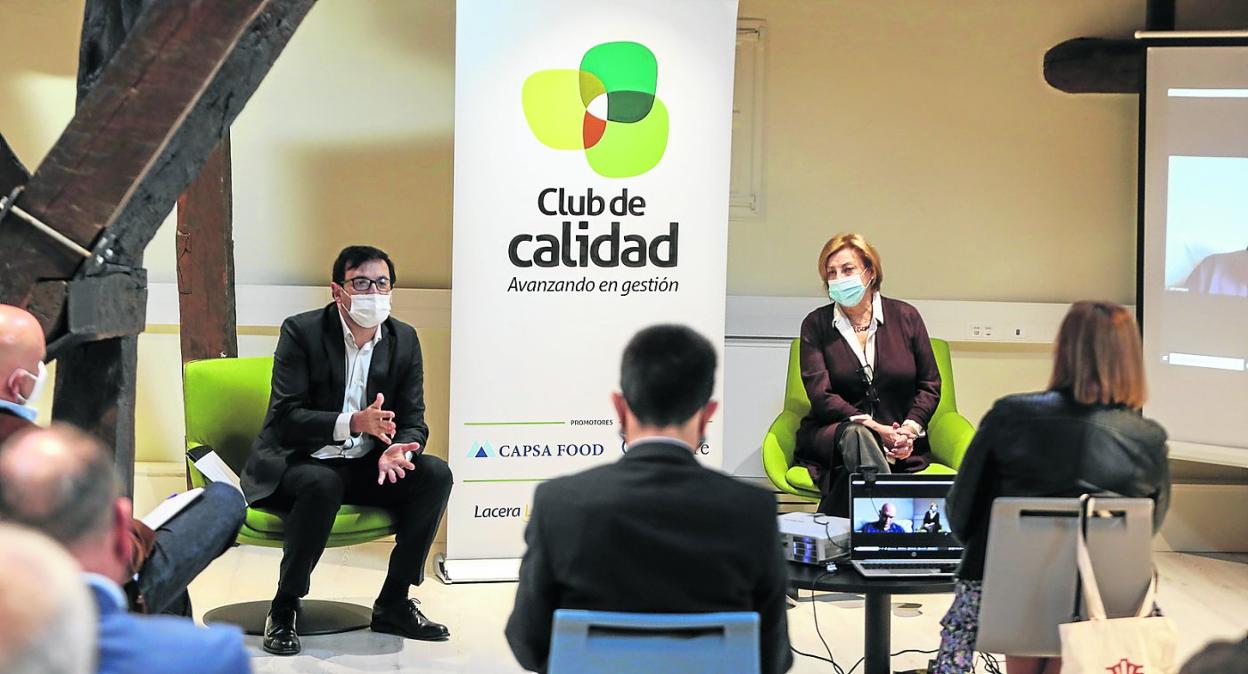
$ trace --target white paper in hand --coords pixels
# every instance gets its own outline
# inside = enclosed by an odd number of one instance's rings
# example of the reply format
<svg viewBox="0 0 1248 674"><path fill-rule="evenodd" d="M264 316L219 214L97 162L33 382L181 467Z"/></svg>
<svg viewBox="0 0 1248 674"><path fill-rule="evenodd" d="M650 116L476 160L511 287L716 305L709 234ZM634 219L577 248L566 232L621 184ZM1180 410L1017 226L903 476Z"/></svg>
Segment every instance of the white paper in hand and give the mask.
<svg viewBox="0 0 1248 674"><path fill-rule="evenodd" d="M203 488L196 488L173 496L165 500L140 520L147 526L154 531L158 529L201 496Z"/></svg>
<svg viewBox="0 0 1248 674"><path fill-rule="evenodd" d="M221 458L215 451L210 451L199 459L194 461L194 465L210 482L227 484L242 493L240 478Z"/></svg>

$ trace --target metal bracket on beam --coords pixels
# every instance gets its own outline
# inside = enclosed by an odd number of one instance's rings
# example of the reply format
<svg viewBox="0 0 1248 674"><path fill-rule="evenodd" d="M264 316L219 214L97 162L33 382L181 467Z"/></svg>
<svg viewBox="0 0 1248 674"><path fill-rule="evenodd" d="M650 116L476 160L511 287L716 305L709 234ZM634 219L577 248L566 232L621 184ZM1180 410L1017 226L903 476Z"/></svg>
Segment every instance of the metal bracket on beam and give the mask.
<svg viewBox="0 0 1248 674"><path fill-rule="evenodd" d="M92 276L108 272L109 269L117 270L122 269L129 269L124 259L119 265L113 246L117 238L116 233L106 229L93 246L93 252L89 253L89 258L79 273L84 276Z"/></svg>

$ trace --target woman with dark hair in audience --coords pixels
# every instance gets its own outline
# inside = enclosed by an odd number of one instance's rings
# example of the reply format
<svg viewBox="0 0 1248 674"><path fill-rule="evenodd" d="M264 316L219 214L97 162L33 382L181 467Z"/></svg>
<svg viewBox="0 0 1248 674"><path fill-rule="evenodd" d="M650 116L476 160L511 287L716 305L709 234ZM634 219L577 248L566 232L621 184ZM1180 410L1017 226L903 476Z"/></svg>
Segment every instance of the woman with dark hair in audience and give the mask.
<svg viewBox="0 0 1248 674"><path fill-rule="evenodd" d="M972 672L990 515L995 497L1073 497L1091 493L1153 499L1155 503L1153 525L1155 532L1166 515L1170 489L1165 430L1157 423L1141 416L1146 393L1141 344L1137 325L1129 311L1112 303L1084 301L1074 304L1062 323L1057 339L1054 366L1048 391L1007 396L997 401L982 421L965 456L947 500L946 513L952 532L965 546L953 603L942 622L941 645L933 673L960 674ZM1061 659L1007 656L1008 674L1058 674Z"/></svg>
<svg viewBox="0 0 1248 674"><path fill-rule="evenodd" d="M832 237L819 253L818 270L832 302L808 314L801 327L800 355L801 377L812 406L798 429L795 459L808 467L823 496L818 511L839 516L848 515L847 475L872 466L880 473L920 471L930 464L925 428L940 401L940 376L924 322L914 306L880 295L884 269L875 248L859 234L847 233Z"/></svg>

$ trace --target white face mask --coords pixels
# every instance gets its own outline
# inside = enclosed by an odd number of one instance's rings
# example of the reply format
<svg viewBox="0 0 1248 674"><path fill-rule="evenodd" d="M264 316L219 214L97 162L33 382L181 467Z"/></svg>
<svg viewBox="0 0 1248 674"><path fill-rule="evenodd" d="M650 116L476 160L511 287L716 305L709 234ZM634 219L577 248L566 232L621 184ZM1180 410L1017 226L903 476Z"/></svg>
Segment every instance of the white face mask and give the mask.
<svg viewBox="0 0 1248 674"><path fill-rule="evenodd" d="M46 384L47 378L47 371L44 363L40 361L37 367L37 374L30 373L29 371L22 369L21 373L28 377L34 378L35 382L29 394L24 397L19 393L14 392L18 400L19 404L30 407L35 406L42 394Z"/></svg>
<svg viewBox="0 0 1248 674"><path fill-rule="evenodd" d="M365 294L361 295L351 295L351 305L348 313L355 323L364 328L372 328L378 326L389 317L391 309L391 296L386 294Z"/></svg>

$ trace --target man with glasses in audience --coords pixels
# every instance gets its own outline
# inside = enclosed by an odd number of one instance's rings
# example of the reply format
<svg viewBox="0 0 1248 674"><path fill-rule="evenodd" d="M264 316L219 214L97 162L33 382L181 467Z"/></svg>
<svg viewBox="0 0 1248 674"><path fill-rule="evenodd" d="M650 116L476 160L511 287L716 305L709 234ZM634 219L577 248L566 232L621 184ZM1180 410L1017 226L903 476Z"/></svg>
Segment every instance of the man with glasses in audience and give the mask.
<svg viewBox="0 0 1248 674"><path fill-rule="evenodd" d="M428 438L423 395L423 361L415 328L390 317L391 292L396 280L394 264L386 253L369 245L344 248L333 265L330 287L333 302L325 307L293 316L284 321L275 353L269 409L241 480L250 505L285 512L285 540L278 587L266 622L263 649L277 655L294 655L301 650L296 617L300 599L309 592L310 576L327 543L340 504L382 507L392 512L397 522L396 546L390 557L388 574L373 607L372 630L420 640L445 640L450 630L426 617L408 595L409 587L423 582L426 559L450 494L453 479L445 461L423 454Z"/></svg>

